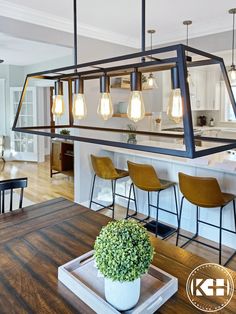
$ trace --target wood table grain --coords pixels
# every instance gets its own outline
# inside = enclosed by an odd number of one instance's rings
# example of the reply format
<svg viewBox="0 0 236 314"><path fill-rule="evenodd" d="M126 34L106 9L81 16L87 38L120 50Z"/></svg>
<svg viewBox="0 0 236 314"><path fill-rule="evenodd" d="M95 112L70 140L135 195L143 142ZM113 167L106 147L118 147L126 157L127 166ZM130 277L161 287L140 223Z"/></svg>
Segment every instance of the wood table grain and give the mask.
<svg viewBox="0 0 236 314"><path fill-rule="evenodd" d="M57 280L57 270L59 266L91 250L96 237L102 227L108 223L109 218L94 212L84 207L62 198L52 200L31 206L24 209L9 213L0 216L0 313L38 313L42 314L51 313L94 313L91 309L76 297ZM176 313L180 314L189 313L201 313L189 303L185 290L185 285L188 276L193 268L207 261L199 257L153 237L152 241L157 252L154 259L153 264L175 276L179 279L179 291L168 302L159 309L157 313ZM235 295L230 303L221 313L236 313L236 299ZM232 271L232 275L236 280L236 273Z"/></svg>

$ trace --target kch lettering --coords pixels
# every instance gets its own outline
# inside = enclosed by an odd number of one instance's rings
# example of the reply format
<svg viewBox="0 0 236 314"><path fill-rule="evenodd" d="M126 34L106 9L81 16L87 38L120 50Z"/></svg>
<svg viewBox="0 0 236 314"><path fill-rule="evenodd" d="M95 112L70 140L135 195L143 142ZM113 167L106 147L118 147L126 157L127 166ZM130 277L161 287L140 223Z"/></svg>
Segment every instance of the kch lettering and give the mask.
<svg viewBox="0 0 236 314"><path fill-rule="evenodd" d="M228 294L228 281L224 279L199 279L197 278L192 280L191 289L192 294L196 296L224 296Z"/></svg>

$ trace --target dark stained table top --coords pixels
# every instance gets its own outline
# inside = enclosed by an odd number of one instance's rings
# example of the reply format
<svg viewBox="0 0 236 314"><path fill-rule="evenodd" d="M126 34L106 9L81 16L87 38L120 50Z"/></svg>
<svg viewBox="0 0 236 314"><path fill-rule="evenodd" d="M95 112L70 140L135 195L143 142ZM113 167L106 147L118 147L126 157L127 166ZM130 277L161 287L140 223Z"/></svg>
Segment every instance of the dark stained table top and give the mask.
<svg viewBox="0 0 236 314"><path fill-rule="evenodd" d="M0 216L0 313L38 313L42 314L51 313L93 313L91 309L76 297L58 281L57 276L58 267L92 249L96 237L102 227L108 223L109 218L94 212L84 207L62 198L52 200L31 206L24 209L9 213ZM186 280L191 271L197 266L207 261L172 245L153 237L152 242L156 249L156 253L153 264L175 276L179 279L179 288L178 293L159 309L157 313L176 313L180 314L189 313L201 313L192 306L187 297L185 290ZM230 303L221 313L236 313L236 299L235 295ZM235 281L236 273L231 272Z"/></svg>

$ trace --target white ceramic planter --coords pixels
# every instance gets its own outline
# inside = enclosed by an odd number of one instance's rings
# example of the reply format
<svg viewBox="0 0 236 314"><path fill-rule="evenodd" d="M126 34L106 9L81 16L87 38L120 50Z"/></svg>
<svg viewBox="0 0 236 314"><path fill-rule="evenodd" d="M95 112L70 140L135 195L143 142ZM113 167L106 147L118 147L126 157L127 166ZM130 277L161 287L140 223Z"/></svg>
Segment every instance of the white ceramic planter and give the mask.
<svg viewBox="0 0 236 314"><path fill-rule="evenodd" d="M118 310L123 311L128 310L134 307L137 303L139 299L140 295L140 278L137 279L131 282L125 282L113 281L107 278L105 278L105 296L107 301Z"/></svg>

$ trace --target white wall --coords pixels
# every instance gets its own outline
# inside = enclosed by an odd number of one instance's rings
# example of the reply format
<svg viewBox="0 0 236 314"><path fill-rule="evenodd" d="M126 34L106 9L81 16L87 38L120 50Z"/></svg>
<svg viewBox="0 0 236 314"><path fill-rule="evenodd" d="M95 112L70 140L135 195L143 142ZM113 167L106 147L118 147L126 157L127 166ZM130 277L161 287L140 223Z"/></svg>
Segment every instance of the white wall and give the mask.
<svg viewBox="0 0 236 314"><path fill-rule="evenodd" d="M13 87L21 87L24 79L24 72L23 67L19 66L7 65L1 64L0 67L0 78L5 80L5 104L1 104L2 108L0 107L1 112L0 113L0 124L5 126L5 133L7 137L6 138L6 147L9 148L10 146L10 137L12 125L12 118L10 115L10 88Z"/></svg>

